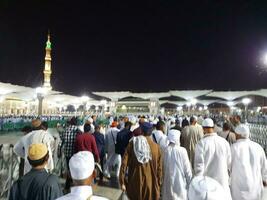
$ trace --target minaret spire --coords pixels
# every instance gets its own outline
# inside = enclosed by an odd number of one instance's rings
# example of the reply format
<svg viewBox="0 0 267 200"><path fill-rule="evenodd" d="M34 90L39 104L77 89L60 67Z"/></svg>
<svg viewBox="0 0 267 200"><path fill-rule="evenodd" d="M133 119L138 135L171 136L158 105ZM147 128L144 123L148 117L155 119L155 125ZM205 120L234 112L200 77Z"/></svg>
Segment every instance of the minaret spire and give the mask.
<svg viewBox="0 0 267 200"><path fill-rule="evenodd" d="M48 30L47 40L45 49L46 53L45 58L45 65L43 73L44 73L44 80L43 87L49 90L51 90L52 89L50 81L52 72L51 67L51 52L52 48L51 47L52 45L50 39L50 31Z"/></svg>

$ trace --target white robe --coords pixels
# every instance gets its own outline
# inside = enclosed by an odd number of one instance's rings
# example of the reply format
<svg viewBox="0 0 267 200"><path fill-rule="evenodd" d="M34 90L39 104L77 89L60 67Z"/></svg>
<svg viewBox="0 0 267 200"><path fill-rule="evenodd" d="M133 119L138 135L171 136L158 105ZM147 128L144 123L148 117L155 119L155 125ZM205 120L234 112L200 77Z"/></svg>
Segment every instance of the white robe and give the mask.
<svg viewBox="0 0 267 200"><path fill-rule="evenodd" d="M163 150L168 146L169 142L166 135L160 130L155 130L153 131L151 136L153 141L154 141L154 135L156 139L156 143L159 144L159 145L161 149L162 150Z"/></svg>
<svg viewBox="0 0 267 200"><path fill-rule="evenodd" d="M265 154L262 147L258 144L248 139L239 139L236 143L232 145L232 165L231 188L232 196L233 200L257 200L261 199L262 194L263 190L263 181L267 181L267 164Z"/></svg>
<svg viewBox="0 0 267 200"><path fill-rule="evenodd" d="M49 157L47 167L45 168L51 172L54 168L53 156L54 146L54 139L52 135L46 131L42 130L35 130L22 137L15 145L14 148L14 152L19 156L25 159L25 161L24 174L25 174L30 171L32 167L31 166L29 163L27 158L28 154L28 149L31 144L40 143L46 144L47 147L49 152Z"/></svg>
<svg viewBox="0 0 267 200"><path fill-rule="evenodd" d="M230 170L231 164L231 152L230 147L227 141L215 133L210 134L206 134L198 143L195 150L194 170L196 176L200 175L204 176L208 176L218 181L223 187L229 199L231 199L229 184L229 180L228 169Z"/></svg>
<svg viewBox="0 0 267 200"><path fill-rule="evenodd" d="M162 199L165 200L186 200L187 198L187 190L192 177L191 167L190 164L188 156L185 148L178 146L179 145L171 146L170 145L165 149L164 156L164 176L162 192Z"/></svg>
<svg viewBox="0 0 267 200"><path fill-rule="evenodd" d="M107 151L107 160L104 166L104 173L108 176L110 176L110 173L114 171L116 176L119 176L119 172L121 163L121 157L120 155L115 153L115 146L117 135L117 134L120 130L119 129L115 127L112 127L108 129L106 134L105 135L105 143ZM115 166L117 165L117 167L115 170Z"/></svg>

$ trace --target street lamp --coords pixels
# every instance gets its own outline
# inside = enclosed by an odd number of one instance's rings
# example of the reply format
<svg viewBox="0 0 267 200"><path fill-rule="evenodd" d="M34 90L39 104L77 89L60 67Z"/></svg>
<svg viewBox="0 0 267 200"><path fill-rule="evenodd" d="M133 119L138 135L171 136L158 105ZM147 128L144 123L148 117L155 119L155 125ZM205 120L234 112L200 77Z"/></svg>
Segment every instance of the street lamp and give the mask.
<svg viewBox="0 0 267 200"><path fill-rule="evenodd" d="M252 103L251 102L251 99L247 98L243 98L242 101L243 105L244 103L245 109L245 122L247 122L247 116L248 118L247 114L248 116L247 108L248 110L248 104Z"/></svg>
<svg viewBox="0 0 267 200"><path fill-rule="evenodd" d="M47 92L46 88L42 87L37 87L36 89L36 93L38 101L38 115L40 116L42 115L42 111L43 101L44 97Z"/></svg>
<svg viewBox="0 0 267 200"><path fill-rule="evenodd" d="M104 114L105 109L106 110L107 101L105 100L101 100L100 103L102 106L101 114L103 117Z"/></svg>

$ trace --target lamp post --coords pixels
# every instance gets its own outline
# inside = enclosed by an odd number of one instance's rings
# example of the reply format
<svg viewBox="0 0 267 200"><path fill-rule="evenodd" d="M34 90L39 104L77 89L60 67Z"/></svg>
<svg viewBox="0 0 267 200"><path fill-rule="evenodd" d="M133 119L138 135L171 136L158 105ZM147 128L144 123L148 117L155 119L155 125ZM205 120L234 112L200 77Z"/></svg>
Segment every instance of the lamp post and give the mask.
<svg viewBox="0 0 267 200"><path fill-rule="evenodd" d="M104 116L105 108L106 110L107 101L105 100L101 100L100 102L102 106L101 115Z"/></svg>
<svg viewBox="0 0 267 200"><path fill-rule="evenodd" d="M245 122L247 122L248 112L247 113L248 108L248 104L251 103L251 99L247 98L243 98L242 101L243 105L244 103L245 108L244 112L245 110Z"/></svg>
<svg viewBox="0 0 267 200"><path fill-rule="evenodd" d="M43 104L43 100L46 93L47 92L45 88L41 87L37 87L36 89L36 93L38 101L38 115L41 116L42 114Z"/></svg>

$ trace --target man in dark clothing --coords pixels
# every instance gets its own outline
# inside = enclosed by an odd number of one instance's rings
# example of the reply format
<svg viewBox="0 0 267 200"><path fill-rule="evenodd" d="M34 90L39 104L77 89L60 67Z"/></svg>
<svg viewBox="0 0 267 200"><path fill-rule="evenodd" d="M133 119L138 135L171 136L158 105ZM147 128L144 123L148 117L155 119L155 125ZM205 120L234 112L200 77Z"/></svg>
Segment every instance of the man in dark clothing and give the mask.
<svg viewBox="0 0 267 200"><path fill-rule="evenodd" d="M10 200L53 200L63 195L60 186L58 178L54 175L48 174L45 168L48 162L49 154L48 150L45 144L40 144L34 144L30 145L28 152L28 160L32 167L32 169L26 174L20 178L15 182L11 188L9 199Z"/></svg>
<svg viewBox="0 0 267 200"><path fill-rule="evenodd" d="M119 132L118 131L116 142L116 149L118 150L117 154L118 153L123 157L125 150L132 136L132 134L130 130L131 126L131 121L130 123L129 121L125 123L125 125L124 129Z"/></svg>
<svg viewBox="0 0 267 200"><path fill-rule="evenodd" d="M103 134L101 133L100 132L100 126L96 124L95 127L95 131L93 135L95 139L99 155L100 159L100 164L103 171L104 158L105 156L105 139ZM100 180L103 180L103 173L100 173Z"/></svg>
<svg viewBox="0 0 267 200"><path fill-rule="evenodd" d="M78 122L76 117L72 117L70 121L69 120L69 124L63 134L61 140L62 138L62 145L64 148L64 154L66 159L66 163L68 171L68 172L65 185L65 192L69 192L72 181L69 171L69 161L72 156L74 153L74 147L76 136L76 135L78 132L78 125L77 127Z"/></svg>
<svg viewBox="0 0 267 200"><path fill-rule="evenodd" d="M91 127L91 125L89 124L85 124L84 127L84 133L78 133L76 137L75 144L75 153L79 152L80 151L90 151L94 156L95 161L98 162L99 162L99 155L96 143L94 136L90 133Z"/></svg>

